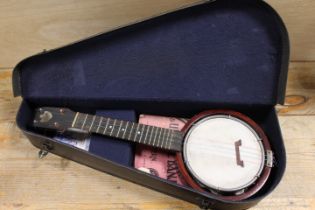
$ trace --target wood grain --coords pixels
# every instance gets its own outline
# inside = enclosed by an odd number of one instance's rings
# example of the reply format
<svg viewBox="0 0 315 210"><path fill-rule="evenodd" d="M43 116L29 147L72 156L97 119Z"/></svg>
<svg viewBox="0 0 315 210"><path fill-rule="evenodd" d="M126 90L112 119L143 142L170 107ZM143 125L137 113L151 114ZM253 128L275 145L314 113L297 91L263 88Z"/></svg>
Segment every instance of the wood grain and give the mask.
<svg viewBox="0 0 315 210"><path fill-rule="evenodd" d="M93 209L199 209L193 205L100 172L94 170L71 161L50 154L44 159L37 159L37 149L33 147L17 128L14 121L16 111L21 100L20 98L12 98L11 89L11 70L0 70L0 188L0 209L78 209L82 210ZM277 108L280 114L280 123L284 136L288 159L287 170L282 182L273 193L255 207L254 210L310 210L315 209L315 181L314 177L315 171L315 118L314 111L315 67L315 63L291 63L288 86L288 94L308 98L305 104L295 105L300 102L300 98L287 100L291 105Z"/></svg>
<svg viewBox="0 0 315 210"><path fill-rule="evenodd" d="M278 12L283 19L288 29L289 34L291 43L291 61L315 61L315 44L314 40L315 34L315 1L313 0L276 0L267 0Z"/></svg>
<svg viewBox="0 0 315 210"><path fill-rule="evenodd" d="M285 106L278 106L279 110L278 110L280 115L315 115L315 67L314 62L298 63L290 63L288 82L286 94L286 101Z"/></svg>
<svg viewBox="0 0 315 210"><path fill-rule="evenodd" d="M149 17L183 6L200 1L198 0L159 0L154 2L145 0L79 0L11 0L9 1L0 1L0 24L1 28L0 33L0 68L13 67L17 62L26 57L36 53L40 52L44 49L50 49L58 47L116 27ZM311 0L295 1L297 0L268 0L267 2L276 8L283 18L288 27L292 44L292 60L315 60L315 43L312 38L315 37L315 1Z"/></svg>
<svg viewBox="0 0 315 210"><path fill-rule="evenodd" d="M143 19L182 6L190 4L197 0L161 0L157 1L135 0L91 0L87 1L83 0L30 0L14 0L10 1L0 1L0 44L1 48L0 67L12 67L20 60L32 54L40 52L44 49L51 49L109 30L113 28Z"/></svg>

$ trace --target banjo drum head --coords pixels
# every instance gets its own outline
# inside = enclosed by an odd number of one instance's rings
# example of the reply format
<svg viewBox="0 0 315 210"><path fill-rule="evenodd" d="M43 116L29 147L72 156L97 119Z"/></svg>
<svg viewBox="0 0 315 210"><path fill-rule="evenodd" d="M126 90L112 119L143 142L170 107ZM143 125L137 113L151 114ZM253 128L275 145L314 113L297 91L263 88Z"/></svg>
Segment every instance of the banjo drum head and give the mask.
<svg viewBox="0 0 315 210"><path fill-rule="evenodd" d="M265 163L265 151L260 137L254 129L249 124L238 118L230 115L220 114L215 114L203 118L199 120L191 126L186 134L183 147L183 158L186 166L189 172L200 185L208 189L223 193L229 193L241 191L254 183L262 173Z"/></svg>

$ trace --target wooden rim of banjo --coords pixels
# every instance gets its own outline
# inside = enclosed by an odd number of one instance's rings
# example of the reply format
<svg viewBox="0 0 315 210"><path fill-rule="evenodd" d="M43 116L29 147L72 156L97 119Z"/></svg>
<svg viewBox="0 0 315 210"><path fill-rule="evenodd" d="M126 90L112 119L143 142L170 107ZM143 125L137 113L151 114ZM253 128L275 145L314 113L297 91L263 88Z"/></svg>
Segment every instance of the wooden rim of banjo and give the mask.
<svg viewBox="0 0 315 210"><path fill-rule="evenodd" d="M258 192L262 188L266 182L271 172L271 166L264 162L264 168L263 166L262 171L256 181L245 189L244 188L244 192L227 195L225 193L221 194L214 189L209 190L202 187L194 178L194 176L187 168L182 152L176 152L176 158L178 162L178 167L181 172L183 177L188 184L194 189L203 192L210 192L213 196L223 200L232 201L238 201L246 199L252 196ZM198 122L206 117L217 115L224 115L233 117L240 120L244 122L249 126L256 132L260 139L265 151L271 151L271 147L267 137L263 131L253 120L246 116L238 112L229 110L209 110L196 115L188 121L182 130L182 132L186 134L190 130L192 126Z"/></svg>

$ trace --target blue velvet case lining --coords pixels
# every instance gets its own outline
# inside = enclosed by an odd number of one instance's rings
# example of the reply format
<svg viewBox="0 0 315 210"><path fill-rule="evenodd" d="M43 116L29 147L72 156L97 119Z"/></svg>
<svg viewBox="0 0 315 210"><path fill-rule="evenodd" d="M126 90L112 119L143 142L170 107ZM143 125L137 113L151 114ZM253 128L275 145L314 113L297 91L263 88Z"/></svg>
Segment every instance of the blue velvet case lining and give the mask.
<svg viewBox="0 0 315 210"><path fill-rule="evenodd" d="M256 0L220 0L216 2L200 5L150 20L105 34L53 51L27 59L19 65L22 96L30 101L50 104L55 103L79 106L84 106L87 101L97 107L103 107L106 102L114 101L119 107L119 103L128 103L146 101L194 103L249 105L273 105L277 103L279 81L283 55L282 34L277 17L267 9L258 5Z"/></svg>
<svg viewBox="0 0 315 210"><path fill-rule="evenodd" d="M95 134L93 134L90 141L89 152L90 152L101 157L115 162L122 165L133 167L134 155L133 143L127 141L123 141ZM135 122L136 118L134 111L130 110L118 110L120 111L114 110L100 110L96 111L96 115L101 116L110 117L114 119L118 119L123 120Z"/></svg>

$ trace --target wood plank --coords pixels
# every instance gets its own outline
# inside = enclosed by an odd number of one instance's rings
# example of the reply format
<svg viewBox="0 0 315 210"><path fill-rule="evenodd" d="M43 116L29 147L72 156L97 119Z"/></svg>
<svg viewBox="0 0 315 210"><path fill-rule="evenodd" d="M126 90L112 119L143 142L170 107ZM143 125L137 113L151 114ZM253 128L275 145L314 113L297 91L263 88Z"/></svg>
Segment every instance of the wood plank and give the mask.
<svg viewBox="0 0 315 210"><path fill-rule="evenodd" d="M290 37L291 43L291 61L315 61L315 43L313 40L315 36L315 1L311 0L295 1L297 0L285 0L287 1L279 0L267 0L267 2L273 6L278 12L283 19L288 29Z"/></svg>
<svg viewBox="0 0 315 210"><path fill-rule="evenodd" d="M44 49L52 49L83 38L123 25L139 20L170 10L199 1L200 0L161 0L153 2L144 0L93 0L89 1L79 0L75 1L71 0L48 0L44 1L38 0L0 1L0 24L1 28L0 33L0 68L15 66L17 62L26 57L36 53L40 52ZM268 0L269 3L276 8L283 17L288 27L290 33L292 44L292 60L315 60L315 43L312 38L315 36L315 16L313 12L315 8L315 1L311 0L296 1L292 0Z"/></svg>
<svg viewBox="0 0 315 210"><path fill-rule="evenodd" d="M12 70L0 70L0 122L12 123L15 119L14 117L16 114L17 107L19 106L21 99L19 98L13 98L11 83L12 74Z"/></svg>
<svg viewBox="0 0 315 210"><path fill-rule="evenodd" d="M280 115L315 115L315 62L308 62L304 63L296 62L298 63L291 62L290 65L288 80L286 95L286 102L285 106L277 106Z"/></svg>
<svg viewBox="0 0 315 210"><path fill-rule="evenodd" d="M0 30L0 55L0 67L11 67L15 66L17 62L26 57L36 53L40 52L44 49L50 49L65 45L71 42L82 39L95 34L106 31L116 27L140 20L198 1L199 0L160 0L155 2L144 0L131 0L127 1L123 0L91 0L87 1L83 0L47 0L43 1L39 0L33 0L29 1L23 0L14 0L12 1L0 1L0 25L2 30Z"/></svg>

